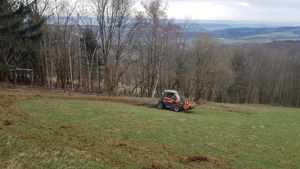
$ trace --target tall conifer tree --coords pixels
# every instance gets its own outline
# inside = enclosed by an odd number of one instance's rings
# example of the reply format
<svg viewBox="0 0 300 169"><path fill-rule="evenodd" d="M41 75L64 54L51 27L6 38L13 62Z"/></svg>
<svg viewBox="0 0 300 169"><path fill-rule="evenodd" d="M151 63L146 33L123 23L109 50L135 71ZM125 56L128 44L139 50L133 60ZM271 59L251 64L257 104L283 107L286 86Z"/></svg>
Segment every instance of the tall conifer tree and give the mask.
<svg viewBox="0 0 300 169"><path fill-rule="evenodd" d="M36 65L38 52L37 51L37 46L42 37L41 26L44 24L45 20L41 18L39 22L35 22L32 18L33 12L33 7L36 2L34 0L32 3L25 5L24 3L15 1L12 2L7 0L0 0L0 80L7 79L5 75L7 75L10 69L16 69L17 67L28 68L32 68ZM16 70L15 73L16 76Z"/></svg>

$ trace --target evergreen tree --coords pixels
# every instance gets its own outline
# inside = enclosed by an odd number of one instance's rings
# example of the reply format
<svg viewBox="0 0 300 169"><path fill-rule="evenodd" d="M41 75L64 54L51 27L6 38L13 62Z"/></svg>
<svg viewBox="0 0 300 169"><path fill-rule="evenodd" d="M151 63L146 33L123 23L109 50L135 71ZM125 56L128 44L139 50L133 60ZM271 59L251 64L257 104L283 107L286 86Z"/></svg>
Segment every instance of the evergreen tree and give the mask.
<svg viewBox="0 0 300 169"><path fill-rule="evenodd" d="M35 1L27 5L21 2L4 0L0 0L0 80L5 80L7 76L10 69L14 69L18 67L27 68L32 68L36 65L38 52L37 51L37 46L42 37L41 26L44 24L45 20L41 18L39 22L34 21L31 16L33 15L33 11L32 11Z"/></svg>

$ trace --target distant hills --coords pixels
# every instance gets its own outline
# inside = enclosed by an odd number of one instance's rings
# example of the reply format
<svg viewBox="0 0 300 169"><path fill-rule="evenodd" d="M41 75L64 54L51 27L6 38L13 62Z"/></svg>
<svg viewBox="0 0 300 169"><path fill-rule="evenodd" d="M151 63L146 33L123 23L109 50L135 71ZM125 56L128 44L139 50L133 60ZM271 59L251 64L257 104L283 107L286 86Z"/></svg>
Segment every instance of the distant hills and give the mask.
<svg viewBox="0 0 300 169"><path fill-rule="evenodd" d="M204 29L210 31L227 29L236 28L268 28L287 27L300 27L300 22L273 22L253 21L240 21L220 20L207 20L201 21L203 20L197 20L199 21L195 21L194 24L197 29ZM183 21L181 20L176 20L175 22L181 23Z"/></svg>
<svg viewBox="0 0 300 169"><path fill-rule="evenodd" d="M277 40L296 40L300 39L300 27L280 27L276 28L234 28L230 29L216 30L208 33L213 37L216 38L232 39L237 40L258 40L262 39Z"/></svg>
<svg viewBox="0 0 300 169"><path fill-rule="evenodd" d="M193 25L192 30L186 35L192 40L196 38L195 33L204 32L208 34L213 38L217 39L221 44L230 45L237 45L242 43L253 42L266 43L276 41L296 41L300 40L300 22L274 22L252 21L241 21L219 20L200 20L196 21L190 21ZM86 17L80 20L83 22L82 20L87 20L86 24L91 22L96 25L96 18L92 17ZM176 19L175 23L182 25L186 22L184 20ZM52 20L56 20L56 16L53 16L48 19L50 25ZM71 19L77 20L76 15ZM86 23L81 23L79 24L83 25ZM59 19L64 19L63 17Z"/></svg>
<svg viewBox="0 0 300 169"><path fill-rule="evenodd" d="M267 42L288 40L291 41L295 40L300 40L300 23L280 22L243 21L195 21L194 31L200 31L208 33L212 37L219 40L222 43L232 45L243 43L250 41L255 41L263 43Z"/></svg>

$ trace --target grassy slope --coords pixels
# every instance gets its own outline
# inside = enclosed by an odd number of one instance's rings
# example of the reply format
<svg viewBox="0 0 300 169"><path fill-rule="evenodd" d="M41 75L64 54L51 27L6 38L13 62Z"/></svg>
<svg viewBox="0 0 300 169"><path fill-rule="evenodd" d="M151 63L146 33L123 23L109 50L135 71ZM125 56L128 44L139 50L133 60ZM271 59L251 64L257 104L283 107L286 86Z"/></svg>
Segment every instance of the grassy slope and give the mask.
<svg viewBox="0 0 300 169"><path fill-rule="evenodd" d="M199 108L189 111L178 113L172 111L154 109L119 103L77 100L68 100L59 98L53 99L26 99L10 105L11 109L4 109L9 101L1 103L0 111L5 112L0 114L1 121L8 119L13 120L13 124L8 126L0 125L0 168L113 168L157 168L161 167L168 168L298 168L300 156L299 150L300 130L299 124L300 116L300 109L284 108L255 105L242 105L209 103L205 105L205 109ZM183 163L179 160L187 156L201 156L205 155L209 158L209 162L201 162ZM10 97L3 97L1 101L10 99Z"/></svg>
<svg viewBox="0 0 300 169"><path fill-rule="evenodd" d="M288 39L299 39L299 35L296 34L291 31L287 31L285 32L274 32L266 34L262 34L250 36L247 36L242 38L240 38L245 40L248 39L252 40L255 39L265 39L270 40L274 39L278 40L283 39L283 40Z"/></svg>
<svg viewBox="0 0 300 169"><path fill-rule="evenodd" d="M229 45L238 45L248 43L267 43L275 41L284 41L293 40L295 41L300 39L298 35L293 32L293 30L289 30L291 31L279 32L272 32L264 34L259 34L250 36L246 36L235 39L217 38L218 42L220 42L220 44Z"/></svg>

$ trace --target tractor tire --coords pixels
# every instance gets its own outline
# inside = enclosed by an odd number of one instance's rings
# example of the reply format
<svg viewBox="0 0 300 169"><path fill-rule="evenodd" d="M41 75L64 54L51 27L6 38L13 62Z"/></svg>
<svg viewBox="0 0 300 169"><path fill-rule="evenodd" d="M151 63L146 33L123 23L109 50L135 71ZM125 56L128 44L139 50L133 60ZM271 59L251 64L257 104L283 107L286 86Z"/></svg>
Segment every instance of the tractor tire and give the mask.
<svg viewBox="0 0 300 169"><path fill-rule="evenodd" d="M180 107L179 106L175 106L174 109L175 112L180 112Z"/></svg>
<svg viewBox="0 0 300 169"><path fill-rule="evenodd" d="M160 101L157 105L158 110L159 109L163 109L164 108L164 104L161 102Z"/></svg>

